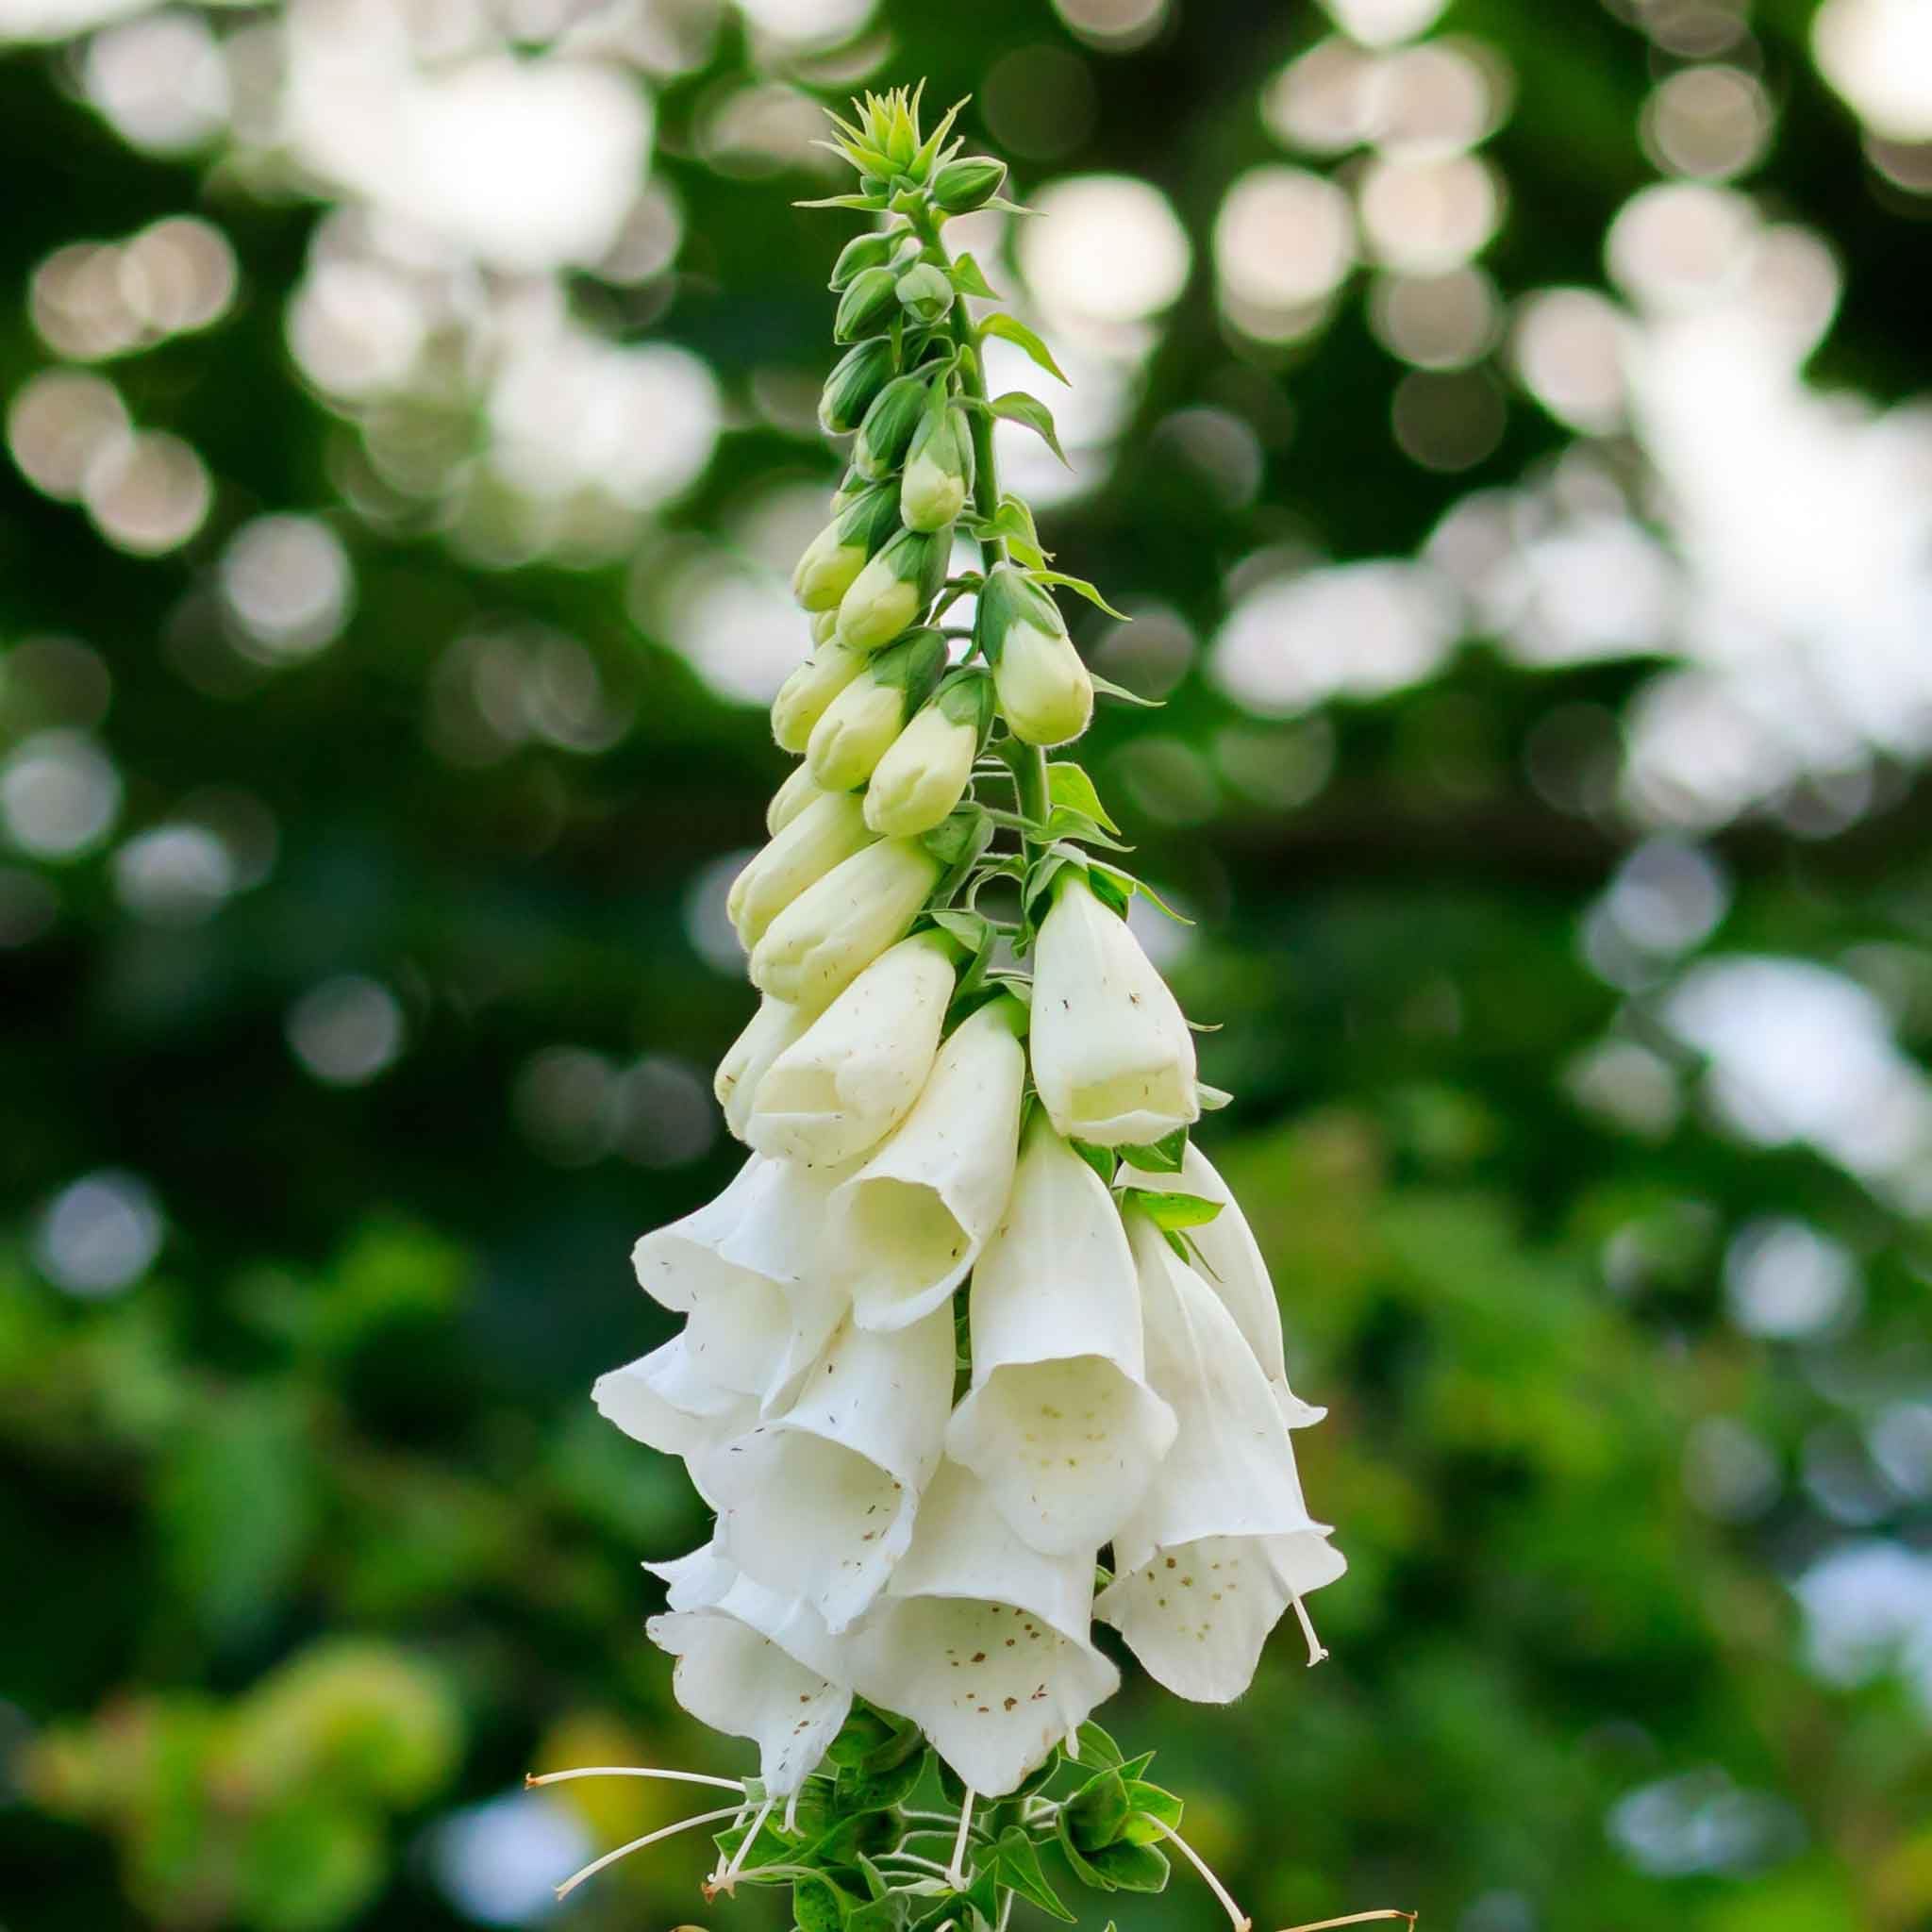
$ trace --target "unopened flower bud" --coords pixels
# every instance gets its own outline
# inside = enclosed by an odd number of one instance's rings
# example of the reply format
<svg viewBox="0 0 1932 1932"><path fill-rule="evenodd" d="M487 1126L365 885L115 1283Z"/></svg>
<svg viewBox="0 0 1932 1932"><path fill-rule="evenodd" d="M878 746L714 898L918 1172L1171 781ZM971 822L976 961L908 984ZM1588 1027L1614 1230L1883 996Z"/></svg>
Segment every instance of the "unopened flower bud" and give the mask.
<svg viewBox="0 0 1932 1932"><path fill-rule="evenodd" d="M847 507L807 547L794 569L791 592L805 608L815 612L836 608L873 555L878 551L898 526L897 491L889 485L877 485Z"/></svg>
<svg viewBox="0 0 1932 1932"><path fill-rule="evenodd" d="M874 400L891 378L896 364L893 346L889 337L877 336L857 343L833 368L824 387L818 408L819 425L829 435L844 435L857 429Z"/></svg>
<svg viewBox="0 0 1932 1932"><path fill-rule="evenodd" d="M802 763L795 768L773 796L767 807L766 821L768 834L774 836L823 793L808 765Z"/></svg>
<svg viewBox="0 0 1932 1932"><path fill-rule="evenodd" d="M721 1061L714 1079L714 1092L730 1132L742 1141L758 1083L774 1059L807 1029L811 1015L766 995L751 1020Z"/></svg>
<svg viewBox="0 0 1932 1932"><path fill-rule="evenodd" d="M841 992L874 958L906 932L939 880L941 863L918 841L883 839L841 863L793 901L773 923L752 956L749 975L761 991L817 1011Z"/></svg>
<svg viewBox="0 0 1932 1932"><path fill-rule="evenodd" d="M1091 720L1093 703L1092 680L1071 642L1058 607L1050 595L1012 565L1000 565L991 574L979 600L976 626L980 651L992 666L1002 712L1015 736L1026 743L1054 746L1078 737Z"/></svg>
<svg viewBox="0 0 1932 1932"><path fill-rule="evenodd" d="M990 719L992 691L984 673L967 672L949 679L891 744L874 767L864 799L864 821L873 830L886 836L915 837L941 824L958 804L965 791Z"/></svg>
<svg viewBox="0 0 1932 1932"><path fill-rule="evenodd" d="M865 672L841 691L828 707L811 734L807 752L808 763L819 784L827 791L843 793L865 782L913 715L932 692L946 666L946 641L938 632L921 629L872 658Z"/></svg>
<svg viewBox="0 0 1932 1932"><path fill-rule="evenodd" d="M833 698L866 667L866 654L848 649L834 640L824 642L788 676L773 702L772 714L774 736L780 748L794 753L804 753L815 725Z"/></svg>
<svg viewBox="0 0 1932 1932"><path fill-rule="evenodd" d="M872 650L891 641L922 618L943 583L951 544L951 529L929 533L903 529L859 572L839 606L838 641L854 649Z"/></svg>
<svg viewBox="0 0 1932 1932"><path fill-rule="evenodd" d="M890 267L882 265L861 271L844 290L836 311L833 334L836 342L851 342L883 325L890 316L894 304L897 278Z"/></svg>
<svg viewBox="0 0 1932 1932"><path fill-rule="evenodd" d="M831 869L871 842L874 836L865 824L861 800L843 791L822 797L771 840L741 871L728 894L726 909L742 943L749 953L779 912ZM833 709L859 685L857 681L834 701Z"/></svg>
<svg viewBox="0 0 1932 1932"><path fill-rule="evenodd" d="M919 263L899 277L896 287L897 299L909 316L918 323L929 326L942 320L950 310L955 297L953 286L941 269L931 263Z"/></svg>
<svg viewBox="0 0 1932 1932"><path fill-rule="evenodd" d="M915 372L891 380L881 389L864 413L851 454L852 465L860 475L874 481L886 478L899 467L919 425L930 393L930 377Z"/></svg>
<svg viewBox="0 0 1932 1932"><path fill-rule="evenodd" d="M962 510L973 487L974 459L970 428L963 411L950 407L936 413L929 409L922 415L908 448L900 489L900 516L908 528L933 532L952 523Z"/></svg>
<svg viewBox="0 0 1932 1932"><path fill-rule="evenodd" d="M933 185L933 200L948 214L958 214L979 208L999 192L1007 177L1007 164L988 157L969 157L952 161L939 171Z"/></svg>
<svg viewBox="0 0 1932 1932"><path fill-rule="evenodd" d="M835 291L842 291L863 271L887 265L900 242L905 239L903 230L871 232L859 235L846 244L837 258L828 286Z"/></svg>

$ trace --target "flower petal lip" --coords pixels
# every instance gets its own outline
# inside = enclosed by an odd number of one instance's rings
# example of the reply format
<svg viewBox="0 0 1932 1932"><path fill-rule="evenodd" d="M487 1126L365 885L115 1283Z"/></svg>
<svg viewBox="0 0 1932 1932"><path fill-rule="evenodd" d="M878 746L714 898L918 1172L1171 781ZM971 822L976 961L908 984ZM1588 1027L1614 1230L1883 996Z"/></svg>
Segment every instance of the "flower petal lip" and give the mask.
<svg viewBox="0 0 1932 1932"><path fill-rule="evenodd" d="M861 1694L914 1719L948 1766L975 1791L993 1798L1009 1792L1119 1685L1118 1671L1091 1642L1092 1552L1055 1558L1027 1548L1007 1526L981 1484L957 1462L941 1464L922 1501L914 1537L883 1598L854 1643L854 1682Z"/></svg>
<svg viewBox="0 0 1932 1932"><path fill-rule="evenodd" d="M927 704L884 753L872 772L862 808L865 824L880 835L913 837L938 826L958 807L971 778L980 735L974 726L954 721L935 704Z"/></svg>
<svg viewBox="0 0 1932 1932"><path fill-rule="evenodd" d="M1024 1051L997 1003L972 1015L946 1041L910 1114L850 1181L844 1182L832 1198L828 1237L851 1289L854 1317L860 1325L882 1329L901 1327L946 1303L973 1266L1007 1205L1014 1171L1024 1072Z"/></svg>
<svg viewBox="0 0 1932 1932"><path fill-rule="evenodd" d="M905 715L905 692L862 674L837 695L813 728L807 749L807 762L818 784L829 791L842 794L864 783L901 733ZM858 810L863 823L862 804Z"/></svg>
<svg viewBox="0 0 1932 1932"><path fill-rule="evenodd" d="M789 1004L764 995L755 1014L720 1062L714 1079L714 1093L731 1134L742 1142L758 1084L774 1060L805 1031L812 1016Z"/></svg>
<svg viewBox="0 0 1932 1932"><path fill-rule="evenodd" d="M1175 1414L1145 1380L1140 1288L1132 1252L1108 1190L1087 1163L1037 1117L1027 1131L1006 1215L974 1269L970 1300L974 1384L946 1428L948 1454L974 1471L1012 1532L1040 1552L1061 1557L1106 1542L1139 1507L1175 1434Z"/></svg>
<svg viewBox="0 0 1932 1932"><path fill-rule="evenodd" d="M1200 1112L1192 1036L1180 1008L1124 919L1101 904L1085 879L1070 870L1057 884L1056 900L1041 925L1036 951L1030 1048L1036 1085L1056 1129L1064 1136L1105 1146L1146 1144L1195 1121Z"/></svg>
<svg viewBox="0 0 1932 1932"><path fill-rule="evenodd" d="M776 1057L758 1086L746 1131L751 1143L766 1156L819 1167L834 1166L866 1154L909 1112L930 1073L956 977L951 958L941 946L920 935L891 946L858 975L792 1044Z"/></svg>

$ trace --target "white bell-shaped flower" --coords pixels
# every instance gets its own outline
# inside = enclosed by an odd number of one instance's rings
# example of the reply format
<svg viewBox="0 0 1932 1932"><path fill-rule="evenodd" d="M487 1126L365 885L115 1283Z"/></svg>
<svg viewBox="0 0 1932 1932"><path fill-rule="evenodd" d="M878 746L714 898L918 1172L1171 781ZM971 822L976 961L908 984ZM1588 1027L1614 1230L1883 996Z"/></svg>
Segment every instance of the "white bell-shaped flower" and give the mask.
<svg viewBox="0 0 1932 1932"><path fill-rule="evenodd" d="M719 1731L755 1740L760 1750L760 1774L770 1796L789 1797L817 1766L848 1715L853 1694L843 1647L808 1605L761 1588L708 1548L672 1564L646 1565L670 1583L671 1609L646 1624L651 1640L676 1657L673 1693L685 1711Z"/></svg>
<svg viewBox="0 0 1932 1932"><path fill-rule="evenodd" d="M1041 925L1036 950L1030 1049L1036 1085L1056 1128L1063 1136L1104 1146L1145 1144L1198 1119L1196 1059L1191 1032L1177 1004L1124 919L1099 901L1081 873L1070 866L1055 882L1055 902Z"/></svg>
<svg viewBox="0 0 1932 1932"><path fill-rule="evenodd" d="M766 825L769 836L774 837L808 807L824 794L814 777L808 765L801 762L776 790L767 806Z"/></svg>
<svg viewBox="0 0 1932 1932"><path fill-rule="evenodd" d="M752 1145L768 1156L820 1167L850 1161L875 1146L909 1112L931 1071L956 974L945 935L928 931L889 948L856 978L792 1044L777 1055L758 1085L745 1134Z"/></svg>
<svg viewBox="0 0 1932 1932"><path fill-rule="evenodd" d="M838 995L860 972L907 931L940 878L941 864L924 845L912 841L881 840L841 863L792 901L774 921L751 956L750 977L761 991L817 1011Z"/></svg>
<svg viewBox="0 0 1932 1932"><path fill-rule="evenodd" d="M725 1387L693 1366L686 1337L681 1334L651 1353L598 1377L591 1391L598 1411L635 1441L685 1460L700 1495L715 1506L702 1477L711 1457L757 1424L760 1408L758 1398Z"/></svg>
<svg viewBox="0 0 1932 1932"><path fill-rule="evenodd" d="M946 1429L948 1454L984 1479L991 1499L1014 1532L1036 1549L1056 1556L1096 1548L1139 1507L1175 1433L1175 1415L1143 1378L1142 1317L1134 1260L1114 1200L1095 1171L1038 1116L1028 1129L1004 1219L974 1269L970 1299L974 1385Z"/></svg>
<svg viewBox="0 0 1932 1932"><path fill-rule="evenodd" d="M1175 1254L1144 1213L1126 1216L1142 1291L1150 1380L1174 1407L1180 1429L1143 1502L1114 1536L1117 1574L1095 1611L1117 1626L1150 1674L1178 1694L1201 1701L1228 1702L1248 1688L1265 1640L1285 1608L1344 1568L1307 1509L1278 1398L1230 1313L1199 1273Z"/></svg>
<svg viewBox="0 0 1932 1932"><path fill-rule="evenodd" d="M758 1083L774 1059L805 1032L813 1015L791 1004L765 995L753 1017L721 1060L714 1078L714 1093L732 1135L743 1142Z"/></svg>
<svg viewBox="0 0 1932 1932"><path fill-rule="evenodd" d="M754 948L779 912L838 864L873 843L875 836L865 824L862 798L841 792L827 792L818 798L780 831L740 871L727 898L726 912L747 952Z"/></svg>
<svg viewBox="0 0 1932 1932"><path fill-rule="evenodd" d="M854 1685L867 1698L913 1719L946 1763L974 1792L995 1797L1010 1792L1119 1686L1118 1671L1091 1642L1093 1550L1056 1557L1041 1554L1013 1535L982 1483L957 1462L942 1463L920 1506L913 1541L853 1646Z"/></svg>
<svg viewBox="0 0 1932 1932"><path fill-rule="evenodd" d="M1241 1332L1275 1392L1291 1429L1320 1422L1327 1411L1297 1397L1288 1384L1279 1307L1269 1274L1247 1221L1232 1192L1204 1153L1191 1140L1178 1174L1147 1173L1124 1164L1118 1178L1121 1185L1188 1193L1221 1204L1221 1212L1208 1222L1188 1230L1204 1265L1203 1273Z"/></svg>
<svg viewBox="0 0 1932 1932"><path fill-rule="evenodd" d="M706 1487L718 1503L720 1543L732 1561L765 1587L811 1603L835 1635L846 1629L874 1600L909 1541L917 1497L938 1464L954 1374L954 1332L949 1309L940 1308L923 1321L889 1334L861 1329L846 1321L805 1376L797 1403L784 1414L728 1445L706 1464Z"/></svg>
<svg viewBox="0 0 1932 1932"><path fill-rule="evenodd" d="M1000 1219L1012 1185L1025 1064L1014 1024L1024 1018L1016 1002L1004 996L974 1012L946 1041L909 1116L832 1199L828 1241L848 1279L855 1319L861 1326L891 1330L919 1319L949 1300Z"/></svg>

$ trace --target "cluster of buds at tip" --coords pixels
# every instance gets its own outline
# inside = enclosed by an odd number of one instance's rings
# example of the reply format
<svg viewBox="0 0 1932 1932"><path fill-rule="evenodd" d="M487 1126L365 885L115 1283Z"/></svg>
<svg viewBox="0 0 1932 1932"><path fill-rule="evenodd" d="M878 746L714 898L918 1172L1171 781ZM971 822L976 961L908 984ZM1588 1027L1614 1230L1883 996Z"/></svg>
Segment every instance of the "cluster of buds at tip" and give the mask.
<svg viewBox="0 0 1932 1932"><path fill-rule="evenodd" d="M988 397L979 350L991 332L1052 358L1015 317L971 314L986 279L941 239L946 217L999 199L1006 170L920 126L916 95L868 96L831 143L859 173L849 206L875 220L837 259L835 337L850 345L826 381L819 421L852 444L829 520L793 575L811 646L773 704L774 737L802 760L771 800L768 842L737 877L727 907L762 1000L717 1072L718 1101L749 1157L719 1198L637 1243L640 1283L684 1324L670 1342L600 1379L597 1407L630 1436L683 1458L717 1520L707 1546L661 1568L670 1603L650 1632L675 1657L675 1694L699 1719L758 1741L762 1766L721 1842L720 1888L780 1874L799 1888L799 1924L845 1924L868 1888L882 1932L947 1916L964 1932L1003 1924L1014 1887L1044 1886L1033 1846L1057 1837L1076 1877L1101 1890L1158 1890L1181 1812L1091 1721L1119 1674L1091 1638L1095 1619L1113 1624L1151 1676L1184 1697L1225 1703L1247 1688L1271 1628L1292 1608L1318 1657L1303 1600L1345 1567L1304 1501L1289 1433L1321 1416L1290 1391L1275 1293L1240 1208L1190 1133L1219 1094L1199 1082L1191 1028L1125 917L1139 886L1091 779L1061 748L1086 732L1096 697L1054 591L1099 592L1050 568L1026 505L997 488L991 428L999 415L1054 433L1036 399ZM950 1861L908 1853L908 1798L923 1777L958 1810ZM947 626L944 612L970 594L974 621Z"/></svg>

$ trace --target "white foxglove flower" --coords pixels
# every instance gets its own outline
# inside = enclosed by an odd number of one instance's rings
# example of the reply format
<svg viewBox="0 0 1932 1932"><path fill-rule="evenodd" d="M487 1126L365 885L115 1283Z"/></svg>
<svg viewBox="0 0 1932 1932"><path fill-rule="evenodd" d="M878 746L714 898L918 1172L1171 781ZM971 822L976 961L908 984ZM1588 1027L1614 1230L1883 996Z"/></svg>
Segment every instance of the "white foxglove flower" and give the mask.
<svg viewBox="0 0 1932 1932"><path fill-rule="evenodd" d="M938 858L913 841L881 840L842 862L802 893L774 919L752 955L749 975L761 991L816 1011L827 1005L868 965L906 932L938 882L942 868Z"/></svg>
<svg viewBox="0 0 1932 1932"><path fill-rule="evenodd" d="M765 995L753 1017L725 1054L714 1076L714 1092L730 1132L742 1142L758 1086L774 1060L808 1029L813 1015L787 1003Z"/></svg>
<svg viewBox="0 0 1932 1932"><path fill-rule="evenodd" d="M853 1694L842 1647L808 1606L761 1588L708 1549L675 1563L647 1566L671 1584L671 1611L648 1620L651 1640L677 1658L673 1679L674 1695L686 1712L724 1733L755 1739L760 1750L759 1774L770 1795L789 1797L817 1766L849 1713Z"/></svg>
<svg viewBox="0 0 1932 1932"><path fill-rule="evenodd" d="M727 896L726 912L747 952L754 948L777 914L831 869L872 843L875 836L864 822L862 800L850 794L827 794L818 799L796 817L741 870Z"/></svg>
<svg viewBox="0 0 1932 1932"><path fill-rule="evenodd" d="M1160 1191L1180 1191L1221 1204L1221 1213L1188 1232L1205 1266L1202 1271L1247 1341L1274 1390L1291 1429L1320 1422L1327 1411L1297 1397L1288 1385L1279 1306L1265 1264L1246 1219L1228 1187L1204 1153L1190 1141L1178 1174L1147 1173L1124 1164L1118 1183Z"/></svg>
<svg viewBox="0 0 1932 1932"><path fill-rule="evenodd" d="M1117 1574L1095 1611L1116 1625L1150 1674L1177 1694L1201 1701L1228 1702L1248 1688L1267 1636L1284 1609L1345 1567L1307 1510L1278 1399L1234 1319L1200 1274L1176 1255L1145 1214L1130 1210L1126 1218L1142 1290L1150 1379L1177 1413L1179 1431L1141 1507L1115 1534Z"/></svg>
<svg viewBox="0 0 1932 1932"><path fill-rule="evenodd" d="M685 1460L701 1495L715 1507L701 1476L710 1457L757 1424L759 1414L758 1399L724 1386L694 1367L685 1337L681 1334L650 1354L601 1375L592 1387L592 1401L600 1413L635 1441Z"/></svg>
<svg viewBox="0 0 1932 1932"><path fill-rule="evenodd" d="M776 1057L758 1087L745 1134L752 1145L768 1156L820 1168L848 1162L875 1146L910 1111L932 1068L956 976L945 936L929 931L900 941L869 965L794 1042Z"/></svg>
<svg viewBox="0 0 1932 1932"><path fill-rule="evenodd" d="M1112 1196L1094 1170L1056 1135L1042 1117L1029 1127L1005 1218L974 1269L970 1302L974 1386L947 1426L947 1453L979 1475L1008 1525L1036 1549L1056 1556L1095 1549L1139 1507L1175 1433L1175 1415L1143 1379L1142 1316L1134 1259Z"/></svg>
<svg viewBox="0 0 1932 1932"><path fill-rule="evenodd" d="M938 1465L954 1374L954 1330L949 1310L943 1309L890 1335L841 1324L822 1358L806 1373L797 1403L783 1415L728 1445L707 1463L704 1484L718 1504L720 1546L734 1563L765 1587L810 1603L835 1635L848 1628L874 1602L909 1541L917 1497Z"/></svg>
<svg viewBox="0 0 1932 1932"><path fill-rule="evenodd" d="M1093 1551L1055 1557L1035 1551L1013 1535L980 1482L958 1463L942 1463L921 1504L915 1535L884 1596L853 1645L854 1682L861 1695L915 1720L940 1756L974 1792L995 1797L1009 1793L1119 1686L1118 1672L1090 1641Z"/></svg>
<svg viewBox="0 0 1932 1932"><path fill-rule="evenodd" d="M1055 882L1056 900L1041 925L1036 950L1030 1049L1036 1086L1057 1130L1064 1136L1105 1146L1145 1144L1196 1121L1200 1111L1192 1038L1180 1008L1124 919L1099 901L1082 874L1070 866Z"/></svg>
<svg viewBox="0 0 1932 1932"><path fill-rule="evenodd" d="M1013 1024L1022 1013L1015 1001L1002 997L973 1014L946 1041L908 1118L833 1198L828 1241L850 1285L855 1320L862 1326L888 1329L903 1326L947 1302L974 1262L1006 1207L1014 1171L1025 1062Z"/></svg>
<svg viewBox="0 0 1932 1932"><path fill-rule="evenodd" d="M767 807L766 823L768 834L774 837L802 811L824 793L807 765L797 765L774 794Z"/></svg>

